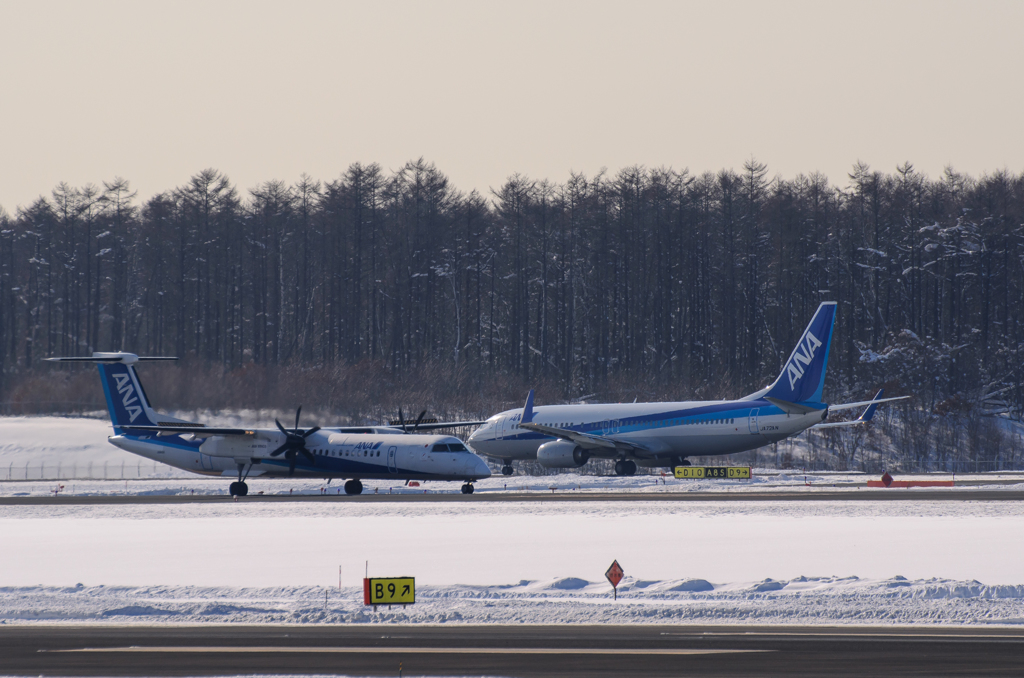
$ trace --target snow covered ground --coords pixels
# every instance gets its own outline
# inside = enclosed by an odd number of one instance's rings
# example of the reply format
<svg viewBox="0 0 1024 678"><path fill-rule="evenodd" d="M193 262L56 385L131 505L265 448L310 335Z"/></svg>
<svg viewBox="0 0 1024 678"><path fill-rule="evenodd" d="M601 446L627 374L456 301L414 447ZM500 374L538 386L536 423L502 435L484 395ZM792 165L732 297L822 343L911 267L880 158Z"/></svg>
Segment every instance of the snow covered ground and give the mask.
<svg viewBox="0 0 1024 678"><path fill-rule="evenodd" d="M862 625L932 624L953 625L1024 625L1024 586L986 586L973 581L839 578L833 577L801 577L788 580L714 584L702 579L644 580L629 578L620 583L618 600L613 602L609 583L566 578L491 586L417 586L417 604L404 608L364 607L360 587L329 588L308 586L253 588L171 586L133 587L0 587L0 623L74 622L111 623L498 623L502 624L603 623Z"/></svg>
<svg viewBox="0 0 1024 678"><path fill-rule="evenodd" d="M29 620L187 622L359 622L382 621L487 623L617 622L710 623L1024 623L1023 510L1016 502L644 502L631 502L459 503L259 503L0 507L0 538L5 554L0 572L0 619L23 622ZM358 587L368 560L370 576L416 576L420 603L408 609L368 611L362 608ZM628 573L618 602L609 601L610 588L601 575L614 558ZM337 590L340 565L343 590Z"/></svg>

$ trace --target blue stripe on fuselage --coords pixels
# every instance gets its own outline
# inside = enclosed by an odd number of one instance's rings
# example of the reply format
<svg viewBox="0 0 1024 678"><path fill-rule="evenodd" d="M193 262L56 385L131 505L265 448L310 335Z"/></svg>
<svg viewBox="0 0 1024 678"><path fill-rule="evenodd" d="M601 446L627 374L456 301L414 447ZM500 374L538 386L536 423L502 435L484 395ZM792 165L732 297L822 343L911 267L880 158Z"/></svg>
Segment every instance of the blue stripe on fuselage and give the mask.
<svg viewBox="0 0 1024 678"><path fill-rule="evenodd" d="M591 422L565 427L565 429L591 435L603 435L631 433L675 427L694 425L705 421L722 418L748 419L753 409L758 409L760 417L783 414L782 410L767 401L757 400L753 401L735 401L697 407ZM518 433L502 435L501 440L529 440L552 439L552 436L530 431L523 431ZM541 410L534 413L534 422L550 426L555 425L542 420L545 412ZM615 426L609 427L600 425L607 421L615 422ZM653 423L667 420L673 423L653 425ZM680 419L687 422L674 423Z"/></svg>

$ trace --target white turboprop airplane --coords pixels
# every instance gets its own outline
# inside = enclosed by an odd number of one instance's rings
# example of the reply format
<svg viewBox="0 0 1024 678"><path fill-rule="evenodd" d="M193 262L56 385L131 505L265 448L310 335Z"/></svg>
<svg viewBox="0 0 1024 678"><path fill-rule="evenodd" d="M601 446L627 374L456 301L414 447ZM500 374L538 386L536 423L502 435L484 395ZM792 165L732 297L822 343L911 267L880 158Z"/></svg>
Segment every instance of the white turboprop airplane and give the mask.
<svg viewBox="0 0 1024 678"><path fill-rule="evenodd" d="M466 441L477 453L504 461L503 475L512 475L512 460L536 460L547 468L581 467L591 458L617 459L615 470L618 475L633 475L638 467L671 467L689 464L686 457L735 454L773 443L811 428L861 425L871 420L878 404L910 397L882 398L882 390L870 401L828 405L822 402L822 393L836 310L836 302L822 302L778 378L770 386L738 400L616 404L576 404L533 407L533 390L529 393L524 407L494 415ZM863 416L853 421L824 423L830 412L866 406Z"/></svg>
<svg viewBox="0 0 1024 678"><path fill-rule="evenodd" d="M134 454L203 475L238 476L229 489L231 495L245 496L249 491L245 480L250 476L294 476L348 479L344 486L347 495L362 493L361 479L464 481L462 493L473 494L473 481L491 476L486 462L466 448L457 437L408 433L403 419L401 427L379 427L299 428L300 406L293 430L287 430L278 421L276 429L217 428L184 421L154 412L133 365L137 362L175 360L167 357L142 357L129 353L94 353L91 357L49 358L53 362L97 362L114 432L108 442ZM418 419L413 430L448 428L468 422L420 424Z"/></svg>

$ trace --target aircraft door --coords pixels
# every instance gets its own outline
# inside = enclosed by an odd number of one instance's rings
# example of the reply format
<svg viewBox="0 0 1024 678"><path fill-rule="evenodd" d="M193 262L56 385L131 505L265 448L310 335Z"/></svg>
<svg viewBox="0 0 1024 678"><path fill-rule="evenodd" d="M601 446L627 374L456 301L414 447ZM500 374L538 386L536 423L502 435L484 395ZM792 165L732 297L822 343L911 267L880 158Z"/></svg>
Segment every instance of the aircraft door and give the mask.
<svg viewBox="0 0 1024 678"><path fill-rule="evenodd" d="M500 440L504 437L509 419L509 417L503 417L496 423L495 430L496 438Z"/></svg>
<svg viewBox="0 0 1024 678"><path fill-rule="evenodd" d="M758 417L759 409L756 408L751 410L749 415L748 422L748 429L751 434L758 434L759 431L758 426Z"/></svg>
<svg viewBox="0 0 1024 678"><path fill-rule="evenodd" d="M387 458L388 468L391 473L397 472L396 458L397 446L391 446L388 450L388 454Z"/></svg>
<svg viewBox="0 0 1024 678"><path fill-rule="evenodd" d="M198 453L199 455L201 466L203 470L213 470L212 457L209 456L202 453Z"/></svg>

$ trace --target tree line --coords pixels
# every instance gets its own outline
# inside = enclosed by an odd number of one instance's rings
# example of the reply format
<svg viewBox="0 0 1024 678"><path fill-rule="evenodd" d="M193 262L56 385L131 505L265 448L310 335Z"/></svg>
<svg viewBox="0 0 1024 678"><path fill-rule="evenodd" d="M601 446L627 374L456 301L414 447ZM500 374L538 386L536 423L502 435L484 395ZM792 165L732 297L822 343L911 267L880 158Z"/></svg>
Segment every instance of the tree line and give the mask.
<svg viewBox="0 0 1024 678"><path fill-rule="evenodd" d="M776 375L820 301L840 302L825 395L833 401L870 394L883 383L894 393L914 393L918 410L1018 414L1024 401L1021 373L1024 321L1024 176L1003 171L974 178L949 169L933 180L906 164L887 174L858 163L842 188L816 173L784 179L753 158L739 171L704 172L635 166L591 176L573 173L561 184L514 174L488 194L458 190L436 166L420 158L391 173L374 164L352 164L337 180L268 181L243 193L216 169L203 170L180 186L141 201L124 178L78 188L63 183L13 214L0 210L0 402L25 397L24 385L40 377L42 357L108 350L187 357L195 365L229 375L254 369L339 370L381 383L413 374L458 374L459 389L484 390L517 402L523 387L537 385L549 402L597 393L603 399L735 397L763 386ZM347 392L341 390L327 406L342 407Z"/></svg>

